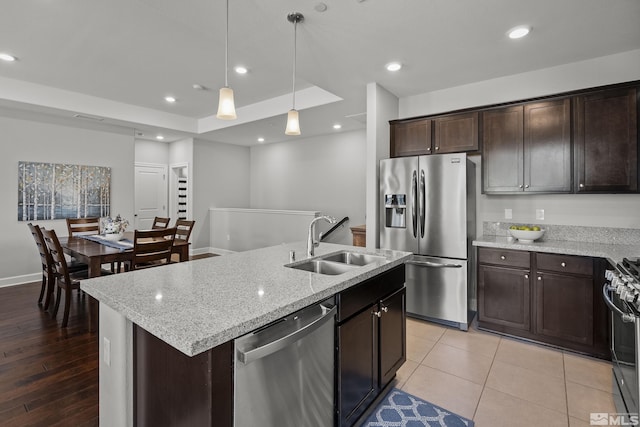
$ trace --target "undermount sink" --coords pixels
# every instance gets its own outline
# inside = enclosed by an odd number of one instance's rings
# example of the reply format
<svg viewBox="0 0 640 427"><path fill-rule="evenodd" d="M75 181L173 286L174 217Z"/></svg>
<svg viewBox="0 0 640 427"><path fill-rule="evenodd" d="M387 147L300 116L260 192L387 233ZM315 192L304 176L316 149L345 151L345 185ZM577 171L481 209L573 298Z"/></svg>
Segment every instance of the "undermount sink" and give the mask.
<svg viewBox="0 0 640 427"><path fill-rule="evenodd" d="M349 265L363 266L375 262L380 261L384 261L387 259L382 256L373 255L356 252L343 251L326 256L320 258L324 260L337 262L342 263Z"/></svg>
<svg viewBox="0 0 640 427"><path fill-rule="evenodd" d="M309 260L296 265L289 265L286 267L327 275L338 275L369 264L387 260L384 256L371 255L357 252L343 251Z"/></svg>
<svg viewBox="0 0 640 427"><path fill-rule="evenodd" d="M328 261L322 260L310 260L299 265L288 266L292 268L327 275L337 275L342 274L355 268L357 268L356 266Z"/></svg>

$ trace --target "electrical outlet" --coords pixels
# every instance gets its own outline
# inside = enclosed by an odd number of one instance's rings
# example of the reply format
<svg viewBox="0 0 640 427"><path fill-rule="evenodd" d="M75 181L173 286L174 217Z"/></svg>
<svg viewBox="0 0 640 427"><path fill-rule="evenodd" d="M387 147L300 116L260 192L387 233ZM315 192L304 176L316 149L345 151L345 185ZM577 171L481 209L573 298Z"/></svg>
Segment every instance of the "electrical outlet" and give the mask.
<svg viewBox="0 0 640 427"><path fill-rule="evenodd" d="M230 241L230 236L228 233L227 235L226 238L227 236L227 241Z"/></svg>
<svg viewBox="0 0 640 427"><path fill-rule="evenodd" d="M504 209L504 215L505 219L512 219L512 209Z"/></svg>
<svg viewBox="0 0 640 427"><path fill-rule="evenodd" d="M536 220L544 220L544 209L536 209Z"/></svg>
<svg viewBox="0 0 640 427"><path fill-rule="evenodd" d="M110 352L111 354L110 347L110 340L104 336L103 341L103 357L104 363L108 366L110 366Z"/></svg>

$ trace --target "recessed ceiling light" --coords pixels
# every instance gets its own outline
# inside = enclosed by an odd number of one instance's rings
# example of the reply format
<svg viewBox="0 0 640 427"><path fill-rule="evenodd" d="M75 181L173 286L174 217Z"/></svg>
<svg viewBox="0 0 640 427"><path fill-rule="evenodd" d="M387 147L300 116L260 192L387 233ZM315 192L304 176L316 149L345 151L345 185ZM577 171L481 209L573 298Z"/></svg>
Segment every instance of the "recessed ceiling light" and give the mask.
<svg viewBox="0 0 640 427"><path fill-rule="evenodd" d="M235 68L235 72L238 74L245 74L249 71L248 70L246 67L242 66L236 66Z"/></svg>
<svg viewBox="0 0 640 427"><path fill-rule="evenodd" d="M518 26L511 29L507 32L508 37L512 39L518 39L523 37L527 35L531 31L531 27L529 26Z"/></svg>
<svg viewBox="0 0 640 427"><path fill-rule="evenodd" d="M397 71L401 69L403 65L398 62L391 62L386 65L386 69L389 71Z"/></svg>
<svg viewBox="0 0 640 427"><path fill-rule="evenodd" d="M266 140L262 137L260 137L256 140L259 142L263 142Z"/></svg>
<svg viewBox="0 0 640 427"><path fill-rule="evenodd" d="M176 98L172 96L167 96L164 98L166 102L170 103L174 103L176 102Z"/></svg>
<svg viewBox="0 0 640 427"><path fill-rule="evenodd" d="M156 138L158 140L164 140L164 136L160 135L157 135Z"/></svg>
<svg viewBox="0 0 640 427"><path fill-rule="evenodd" d="M333 129L341 129L342 125L341 127L341 124L334 124L333 127Z"/></svg>
<svg viewBox="0 0 640 427"><path fill-rule="evenodd" d="M17 58L13 56L6 53L0 53L0 59L4 61L11 62L15 61L16 59Z"/></svg>
<svg viewBox="0 0 640 427"><path fill-rule="evenodd" d="M201 90L206 90L208 89L204 86L199 84L193 84L192 87L194 90L198 90L203 91Z"/></svg>

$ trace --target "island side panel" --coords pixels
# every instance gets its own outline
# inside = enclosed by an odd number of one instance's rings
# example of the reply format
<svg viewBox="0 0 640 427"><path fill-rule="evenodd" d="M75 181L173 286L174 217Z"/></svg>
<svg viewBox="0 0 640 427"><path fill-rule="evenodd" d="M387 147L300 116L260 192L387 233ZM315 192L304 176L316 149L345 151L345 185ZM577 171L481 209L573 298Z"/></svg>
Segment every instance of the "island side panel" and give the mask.
<svg viewBox="0 0 640 427"><path fill-rule="evenodd" d="M228 342L191 358L149 333L141 327L134 325L134 417L136 426L212 426L231 427L233 423L233 342Z"/></svg>
<svg viewBox="0 0 640 427"><path fill-rule="evenodd" d="M100 425L109 426L133 426L133 406L132 361L133 356L132 347L132 323L124 316L100 302L99 309L99 400L100 409L99 413Z"/></svg>

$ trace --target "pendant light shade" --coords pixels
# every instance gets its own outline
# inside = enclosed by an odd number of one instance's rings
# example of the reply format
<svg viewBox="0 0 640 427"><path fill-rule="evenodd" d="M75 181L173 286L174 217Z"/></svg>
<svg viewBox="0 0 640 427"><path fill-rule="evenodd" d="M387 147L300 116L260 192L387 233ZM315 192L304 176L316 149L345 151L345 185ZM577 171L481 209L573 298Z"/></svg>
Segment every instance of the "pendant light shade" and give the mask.
<svg viewBox="0 0 640 427"><path fill-rule="evenodd" d="M235 110L233 90L230 88L225 86L219 90L219 102L217 114L217 118L225 120L232 120L237 118Z"/></svg>
<svg viewBox="0 0 640 427"><path fill-rule="evenodd" d="M217 114L217 118L225 120L232 120L237 118L235 107L233 90L228 86L228 40L229 18L229 0L226 0L226 22L225 45L225 86L219 90L219 102Z"/></svg>
<svg viewBox="0 0 640 427"><path fill-rule="evenodd" d="M286 135L301 135L299 120L299 116L298 112L295 108L295 89L296 67L296 53L297 31L297 24L303 21L304 17L301 13L293 12L287 16L288 21L294 24L294 38L293 61L293 67L292 108L288 113L287 120L287 124L285 132Z"/></svg>
<svg viewBox="0 0 640 427"><path fill-rule="evenodd" d="M285 132L286 135L300 135L299 117L298 110L293 109L288 111L287 124Z"/></svg>

